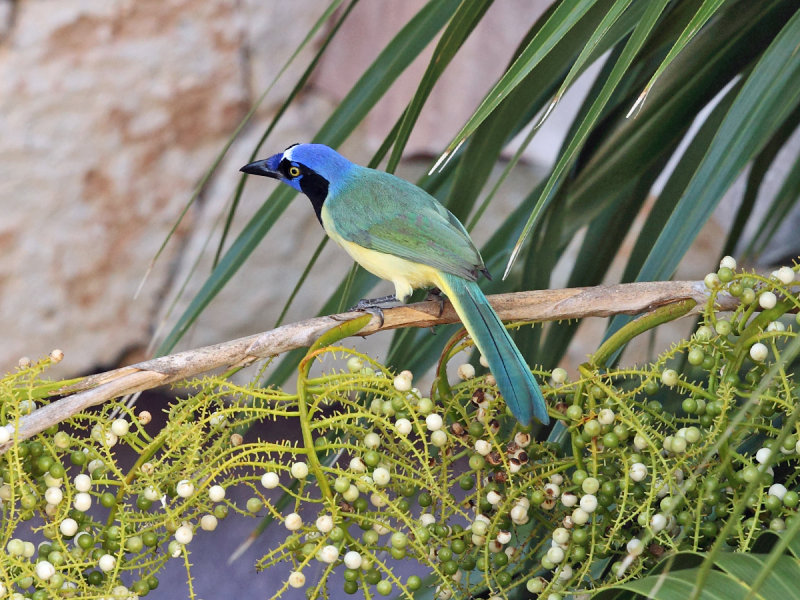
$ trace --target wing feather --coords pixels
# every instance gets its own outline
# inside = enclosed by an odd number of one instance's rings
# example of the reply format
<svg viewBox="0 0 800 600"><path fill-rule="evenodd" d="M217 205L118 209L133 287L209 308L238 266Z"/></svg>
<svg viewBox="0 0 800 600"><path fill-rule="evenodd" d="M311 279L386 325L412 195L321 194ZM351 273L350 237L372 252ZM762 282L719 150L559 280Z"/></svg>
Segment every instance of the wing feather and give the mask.
<svg viewBox="0 0 800 600"><path fill-rule="evenodd" d="M361 167L349 176L347 181L328 197L325 204L339 234L345 239L367 248L430 266L472 281L476 280L485 267L479 253L461 224L447 209L425 191L404 180L383 172Z"/></svg>

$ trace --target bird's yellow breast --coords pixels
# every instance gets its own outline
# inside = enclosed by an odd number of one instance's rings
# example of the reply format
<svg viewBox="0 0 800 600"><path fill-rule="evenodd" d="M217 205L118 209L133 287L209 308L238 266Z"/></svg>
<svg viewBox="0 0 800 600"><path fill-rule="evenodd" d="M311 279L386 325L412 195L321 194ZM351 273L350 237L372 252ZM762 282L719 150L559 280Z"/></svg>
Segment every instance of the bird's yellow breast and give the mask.
<svg viewBox="0 0 800 600"><path fill-rule="evenodd" d="M398 300L403 301L410 295L413 289L439 285L439 279L437 270L431 266L413 262L403 258L369 249L344 239L336 230L324 205L321 212L322 225L329 237L339 245L360 265L368 271L378 277L392 282L395 287L395 294Z"/></svg>

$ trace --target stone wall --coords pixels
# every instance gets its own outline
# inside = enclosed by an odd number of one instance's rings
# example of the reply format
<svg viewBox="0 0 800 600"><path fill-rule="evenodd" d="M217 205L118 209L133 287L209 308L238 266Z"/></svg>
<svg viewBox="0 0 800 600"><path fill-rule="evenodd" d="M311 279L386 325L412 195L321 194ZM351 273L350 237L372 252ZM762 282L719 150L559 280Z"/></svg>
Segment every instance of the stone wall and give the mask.
<svg viewBox="0 0 800 600"><path fill-rule="evenodd" d="M77 374L143 357L154 335L172 323L207 276L240 168L320 42L315 39L274 87L222 161L203 194L192 205L137 294L150 265L196 187L245 114L270 83L329 3L316 0L70 0L0 0L0 314L4 343L0 349L0 370L10 369L22 355L39 357L60 346L67 354L57 373ZM294 204L182 343L182 348L210 343L269 329L323 233L303 199ZM487 87L507 64L516 41L549 3L544 0L505 0L494 5L432 94L408 147L406 155L429 158L438 154L484 95ZM372 0L359 3L320 63L308 85L267 142L263 156L310 138L385 44L425 2L421 0ZM343 147L348 156L359 162L368 160L404 107L426 65L430 50L403 76ZM350 260L331 244L288 319L305 318L318 310L320 299L349 270ZM562 100L527 153L532 170L550 164L581 94L570 94ZM236 234L274 188L274 181L250 180L232 230ZM712 232L683 275L700 276L712 266L714 250L701 251L721 239ZM492 229L492 221L485 218L475 235L479 243ZM518 199L512 185L505 201L512 206ZM180 300L174 300L192 273Z"/></svg>
<svg viewBox="0 0 800 600"><path fill-rule="evenodd" d="M136 297L149 266L197 184L241 120L328 4L321 1L295 0L290 4L259 0L0 0L0 312L5 342L0 350L0 369L10 369L21 355L39 357L60 346L68 357L59 367L62 374L83 372L140 357L164 319L185 276L196 269L185 298L198 288L209 268L221 217L227 209L241 166L314 50L313 42L268 95L260 110L228 153L206 191L190 209ZM322 233L305 203L296 203L285 216L279 234L270 236L186 340L185 346L213 342L269 328ZM424 2L365 1L354 11L300 99L268 142L268 153L310 137L376 54ZM480 86L503 68L511 47L491 43L501 32L518 37L547 3L513 0L513 11L492 9L482 29L442 84L457 82L464 93L456 102L435 93L408 152L431 155L439 151L486 90ZM415 64L346 146L353 159L366 160L399 113L426 63ZM251 182L234 227L241 227L273 188L264 180ZM336 282L350 263L332 247L326 254L328 283ZM318 307L318 298L301 299L291 317L305 317ZM167 318L174 318L185 304L180 301ZM326 286L324 277L313 285Z"/></svg>

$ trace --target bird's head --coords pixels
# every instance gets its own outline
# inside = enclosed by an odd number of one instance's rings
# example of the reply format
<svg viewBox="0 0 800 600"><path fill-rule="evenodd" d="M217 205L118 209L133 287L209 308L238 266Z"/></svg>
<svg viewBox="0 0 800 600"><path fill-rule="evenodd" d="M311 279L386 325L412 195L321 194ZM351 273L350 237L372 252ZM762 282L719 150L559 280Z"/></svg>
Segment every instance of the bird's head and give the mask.
<svg viewBox="0 0 800 600"><path fill-rule="evenodd" d="M265 159L253 162L239 169L244 173L269 177L284 182L313 200L324 200L330 187L335 187L354 165L330 147L320 144L294 144L282 152Z"/></svg>

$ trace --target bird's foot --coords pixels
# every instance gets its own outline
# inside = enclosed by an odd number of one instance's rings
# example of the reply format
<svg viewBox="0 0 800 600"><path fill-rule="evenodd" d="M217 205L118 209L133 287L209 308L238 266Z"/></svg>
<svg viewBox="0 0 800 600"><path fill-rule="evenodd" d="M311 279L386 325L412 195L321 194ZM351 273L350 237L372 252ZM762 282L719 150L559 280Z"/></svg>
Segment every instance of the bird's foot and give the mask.
<svg viewBox="0 0 800 600"><path fill-rule="evenodd" d="M434 301L438 302L439 306L439 310L437 318L442 316L444 308L445 299L441 291L437 288L433 288L427 292L428 294L425 299L427 301Z"/></svg>
<svg viewBox="0 0 800 600"><path fill-rule="evenodd" d="M354 306L348 309L348 312L357 311L367 312L378 317L379 321L379 327L384 326L384 313L381 307L387 304L398 302L398 301L395 295L389 295L371 299L362 299Z"/></svg>
<svg viewBox="0 0 800 600"><path fill-rule="evenodd" d="M355 305L348 309L348 311L365 311L368 309L379 308L387 304L398 302L397 297L394 294L370 299L360 299Z"/></svg>

